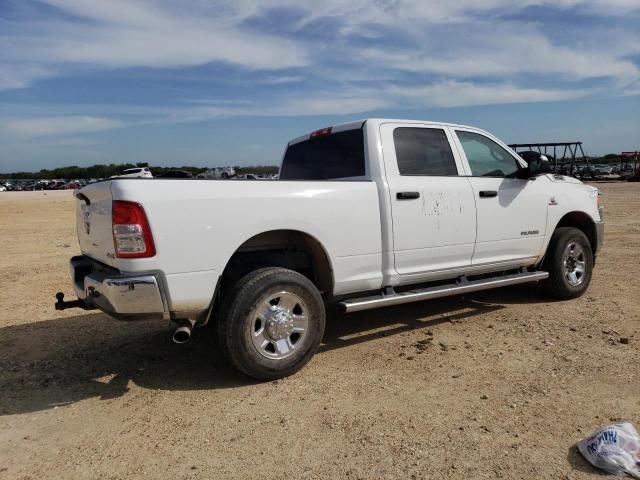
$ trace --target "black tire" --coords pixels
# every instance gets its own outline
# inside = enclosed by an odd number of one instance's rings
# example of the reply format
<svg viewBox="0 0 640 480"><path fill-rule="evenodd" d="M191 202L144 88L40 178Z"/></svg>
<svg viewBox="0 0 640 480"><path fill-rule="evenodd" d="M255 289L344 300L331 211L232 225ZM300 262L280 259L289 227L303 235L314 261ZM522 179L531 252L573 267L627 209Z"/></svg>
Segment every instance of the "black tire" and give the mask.
<svg viewBox="0 0 640 480"><path fill-rule="evenodd" d="M225 172L221 174L221 178L224 179L228 179L229 177L229 175Z"/></svg>
<svg viewBox="0 0 640 480"><path fill-rule="evenodd" d="M230 361L237 369L258 380L271 380L286 377L296 372L309 362L319 347L324 333L325 323L325 307L319 291L309 279L294 271L277 267L261 268L250 273L237 282L230 292L224 304L218 323L218 336L219 344ZM306 317L307 327L303 333L294 332L287 335L288 327L293 324L295 318L302 318L300 312ZM284 339L273 340L269 333L269 327L276 329L280 327L284 330L272 333L286 335ZM296 305L289 310L280 306L281 296ZM277 310L293 313L267 319L261 318L272 314ZM262 343L272 342L262 349L256 346L259 331ZM286 343L285 347L291 349L288 353L282 354L279 347L281 340ZM272 307L265 307L268 303Z"/></svg>
<svg viewBox="0 0 640 480"><path fill-rule="evenodd" d="M549 278L542 283L543 290L551 297L564 300L576 298L585 293L591 280L594 263L592 249L589 239L581 230L571 227L560 227L555 230L550 242L542 269L549 272ZM583 270L582 275L577 271L576 266L581 261ZM573 261L573 272L570 271ZM573 246L573 254L569 253ZM580 252L577 256L575 252Z"/></svg>

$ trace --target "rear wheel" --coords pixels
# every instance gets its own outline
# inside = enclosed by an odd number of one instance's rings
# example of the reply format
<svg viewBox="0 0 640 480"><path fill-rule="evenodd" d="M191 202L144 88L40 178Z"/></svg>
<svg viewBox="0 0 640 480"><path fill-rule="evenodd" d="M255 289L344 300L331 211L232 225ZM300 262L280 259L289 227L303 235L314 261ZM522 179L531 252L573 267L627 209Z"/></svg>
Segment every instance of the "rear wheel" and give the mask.
<svg viewBox="0 0 640 480"><path fill-rule="evenodd" d="M248 274L237 283L230 293L218 323L218 338L229 359L236 368L259 380L271 380L291 375L307 364L319 347L325 328L325 311L323 301L316 287L309 279L294 271L282 268L269 267Z"/></svg>
<svg viewBox="0 0 640 480"><path fill-rule="evenodd" d="M559 299L569 299L579 297L587 290L592 276L593 264L593 257L591 245L587 237L581 230L571 227L561 227L556 230L551 238L543 268L551 275L542 285L549 295Z"/></svg>

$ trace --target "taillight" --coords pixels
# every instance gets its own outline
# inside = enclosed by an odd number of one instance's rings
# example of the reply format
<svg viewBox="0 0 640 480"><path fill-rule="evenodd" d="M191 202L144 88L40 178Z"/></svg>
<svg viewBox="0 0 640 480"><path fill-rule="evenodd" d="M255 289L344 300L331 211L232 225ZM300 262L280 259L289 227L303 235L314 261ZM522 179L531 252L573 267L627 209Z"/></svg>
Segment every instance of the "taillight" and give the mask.
<svg viewBox="0 0 640 480"><path fill-rule="evenodd" d="M113 200L112 205L112 219L113 235L116 257L121 258L143 258L155 256L156 251L149 223L143 208L140 204L134 202Z"/></svg>

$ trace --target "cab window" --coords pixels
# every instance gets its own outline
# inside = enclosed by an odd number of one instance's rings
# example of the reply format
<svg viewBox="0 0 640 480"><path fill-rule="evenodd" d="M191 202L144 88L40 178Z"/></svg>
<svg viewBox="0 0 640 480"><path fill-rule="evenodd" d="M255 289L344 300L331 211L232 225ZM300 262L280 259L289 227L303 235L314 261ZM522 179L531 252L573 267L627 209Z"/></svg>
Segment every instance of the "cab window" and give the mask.
<svg viewBox="0 0 640 480"><path fill-rule="evenodd" d="M457 130L456 133L466 155L473 176L498 177L515 177L521 167L514 157L502 147L492 140L482 135L471 132Z"/></svg>
<svg viewBox="0 0 640 480"><path fill-rule="evenodd" d="M449 142L443 129L407 127L399 127L394 130L393 134L398 168L401 175L412 176L453 176L458 175L457 168Z"/></svg>
<svg viewBox="0 0 640 480"><path fill-rule="evenodd" d="M331 180L364 177L366 173L365 169L364 138L362 129L353 129L330 134L318 138L314 138L291 145L286 150L280 172L280 180Z"/></svg>

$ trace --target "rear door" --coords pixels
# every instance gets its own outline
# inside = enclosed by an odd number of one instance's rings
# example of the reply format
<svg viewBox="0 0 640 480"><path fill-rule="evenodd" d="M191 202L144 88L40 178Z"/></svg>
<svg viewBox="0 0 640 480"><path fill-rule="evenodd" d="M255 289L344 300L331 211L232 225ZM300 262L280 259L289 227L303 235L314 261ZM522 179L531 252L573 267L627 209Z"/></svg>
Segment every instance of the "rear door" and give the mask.
<svg viewBox="0 0 640 480"><path fill-rule="evenodd" d="M448 128L435 124L385 123L380 126L385 168L392 208L393 243L395 268L400 275L414 275L465 267L471 264L476 232L476 214L473 193L468 179L459 175L464 173L461 160L454 153Z"/></svg>
<svg viewBox="0 0 640 480"><path fill-rule="evenodd" d="M459 151L466 161L465 165L473 191L477 207L477 238L472 264L480 265L528 259L539 255L542 248L546 225L549 196L544 189L544 182L527 179L518 178L518 173L523 166L510 150L483 132L472 129L454 127L453 131Z"/></svg>

